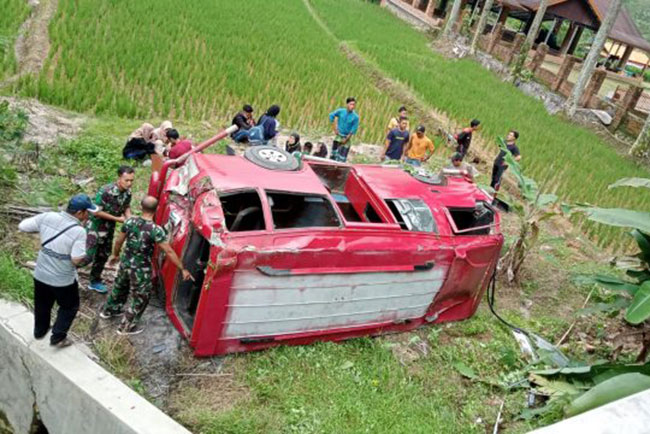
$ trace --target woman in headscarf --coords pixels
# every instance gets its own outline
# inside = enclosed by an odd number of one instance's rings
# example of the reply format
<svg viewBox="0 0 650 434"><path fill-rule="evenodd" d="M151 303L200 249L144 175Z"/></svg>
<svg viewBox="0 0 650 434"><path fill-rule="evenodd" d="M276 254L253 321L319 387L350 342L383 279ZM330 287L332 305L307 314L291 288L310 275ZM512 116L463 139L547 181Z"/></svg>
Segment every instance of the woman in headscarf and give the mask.
<svg viewBox="0 0 650 434"><path fill-rule="evenodd" d="M162 156L170 144L167 134L168 131L173 129L171 121L167 120L161 123L159 127L153 130L153 134L154 142L156 146L155 152Z"/></svg>
<svg viewBox="0 0 650 434"><path fill-rule="evenodd" d="M297 132L292 132L289 137L286 143L285 144L285 150L290 153L297 152L301 152L300 136Z"/></svg>
<svg viewBox="0 0 650 434"><path fill-rule="evenodd" d="M155 152L154 136L153 135L154 129L153 125L144 122L140 127L131 133L123 150L123 157L126 159L133 159L140 160Z"/></svg>
<svg viewBox="0 0 650 434"><path fill-rule="evenodd" d="M263 136L262 141L265 145L269 141L273 140L277 134L279 130L279 123L276 118L280 111L280 106L276 105L272 105L263 116L261 116L257 124L261 128Z"/></svg>

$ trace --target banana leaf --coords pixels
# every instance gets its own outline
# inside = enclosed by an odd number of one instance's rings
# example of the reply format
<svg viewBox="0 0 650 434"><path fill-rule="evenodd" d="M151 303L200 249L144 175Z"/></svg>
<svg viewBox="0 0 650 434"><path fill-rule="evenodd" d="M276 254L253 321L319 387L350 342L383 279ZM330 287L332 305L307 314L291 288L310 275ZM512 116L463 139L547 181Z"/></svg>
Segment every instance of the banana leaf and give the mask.
<svg viewBox="0 0 650 434"><path fill-rule="evenodd" d="M649 318L650 318L650 281L645 281L640 287L638 291L637 291L631 304L626 311L625 319L632 324L639 324Z"/></svg>
<svg viewBox="0 0 650 434"><path fill-rule="evenodd" d="M637 188L639 187L650 188L650 179L644 178L623 178L608 186L608 189L611 189L621 187L632 187Z"/></svg>
<svg viewBox="0 0 650 434"><path fill-rule="evenodd" d="M646 262L646 263L650 263L650 235L644 233L637 229L635 229L629 233L636 241L641 251L640 259Z"/></svg>
<svg viewBox="0 0 650 434"><path fill-rule="evenodd" d="M631 295L635 295L640 286L626 281L614 276L603 275L599 274L595 274L593 275L578 275L572 280L579 285L583 285L596 284L607 289L617 291L626 291Z"/></svg>
<svg viewBox="0 0 650 434"><path fill-rule="evenodd" d="M630 373L616 376L605 381L599 384L572 401L565 409L565 414L569 417L574 416L614 401L631 395L650 388L650 376L643 375L638 373Z"/></svg>
<svg viewBox="0 0 650 434"><path fill-rule="evenodd" d="M590 220L612 226L633 228L650 234L650 213L646 212L617 208L602 208L593 207L582 209Z"/></svg>

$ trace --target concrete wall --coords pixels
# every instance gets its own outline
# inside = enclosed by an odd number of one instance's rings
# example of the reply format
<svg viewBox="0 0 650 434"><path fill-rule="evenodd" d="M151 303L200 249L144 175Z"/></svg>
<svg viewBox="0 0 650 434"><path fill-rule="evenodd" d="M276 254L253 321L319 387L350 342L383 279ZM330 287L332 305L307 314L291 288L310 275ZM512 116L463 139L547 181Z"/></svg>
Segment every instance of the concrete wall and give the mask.
<svg viewBox="0 0 650 434"><path fill-rule="evenodd" d="M38 409L42 422L50 434L92 433L96 434L167 433L190 433L185 429L93 361L86 355L90 351L82 345L76 344L71 347L60 349L50 347L48 338L37 341L33 338L33 314L22 305L0 300L0 412L4 413L16 434L28 433L34 417L34 408Z"/></svg>
<svg viewBox="0 0 650 434"><path fill-rule="evenodd" d="M581 433L598 434L647 434L650 430L650 389L619 400L557 423L534 431L529 434L577 434Z"/></svg>
<svg viewBox="0 0 650 434"><path fill-rule="evenodd" d="M400 0L386 0L384 4L385 7L400 18L417 28L423 31L426 31L436 27L432 18L428 17L421 11L407 4Z"/></svg>

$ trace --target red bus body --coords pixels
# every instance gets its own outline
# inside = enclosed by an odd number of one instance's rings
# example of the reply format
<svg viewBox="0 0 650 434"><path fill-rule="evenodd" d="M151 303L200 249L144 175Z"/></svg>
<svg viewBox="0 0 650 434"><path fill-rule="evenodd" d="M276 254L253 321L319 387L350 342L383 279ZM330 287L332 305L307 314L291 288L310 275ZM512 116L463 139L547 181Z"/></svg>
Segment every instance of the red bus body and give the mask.
<svg viewBox="0 0 650 434"><path fill-rule="evenodd" d="M337 341L355 337L405 331L428 324L466 319L474 313L494 271L503 242L497 213L489 204L490 196L462 177L444 176L438 185L422 182L399 168L374 165L349 165L317 159L306 159L298 171L275 171L260 167L243 157L193 153L181 165L173 164L153 174L149 192L160 198L156 221L168 229L171 245L197 279L195 283L181 281L177 268L156 251L153 268L159 284L165 290L166 310L175 327L187 338L197 357L263 349L282 344L300 345L318 341ZM484 221L474 221L481 212L489 218Z"/></svg>

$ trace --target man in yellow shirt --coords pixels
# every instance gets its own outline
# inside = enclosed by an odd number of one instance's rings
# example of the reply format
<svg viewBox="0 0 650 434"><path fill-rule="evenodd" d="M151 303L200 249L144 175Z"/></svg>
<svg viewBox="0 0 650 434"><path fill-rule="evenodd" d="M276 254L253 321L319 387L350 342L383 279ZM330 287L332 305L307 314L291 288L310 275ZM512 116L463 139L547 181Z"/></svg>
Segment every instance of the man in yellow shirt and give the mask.
<svg viewBox="0 0 650 434"><path fill-rule="evenodd" d="M433 143L425 134L425 128L423 125L419 125L416 130L416 132L410 139L405 151L405 162L416 167L420 166L430 158L434 151L435 147Z"/></svg>
<svg viewBox="0 0 650 434"><path fill-rule="evenodd" d="M401 120L406 120L406 131L410 131L410 126L407 115L408 114L407 110L405 106L401 106L398 110L398 116L391 118L389 122L387 127L386 134L390 133L390 131L399 127L400 122L401 124Z"/></svg>

